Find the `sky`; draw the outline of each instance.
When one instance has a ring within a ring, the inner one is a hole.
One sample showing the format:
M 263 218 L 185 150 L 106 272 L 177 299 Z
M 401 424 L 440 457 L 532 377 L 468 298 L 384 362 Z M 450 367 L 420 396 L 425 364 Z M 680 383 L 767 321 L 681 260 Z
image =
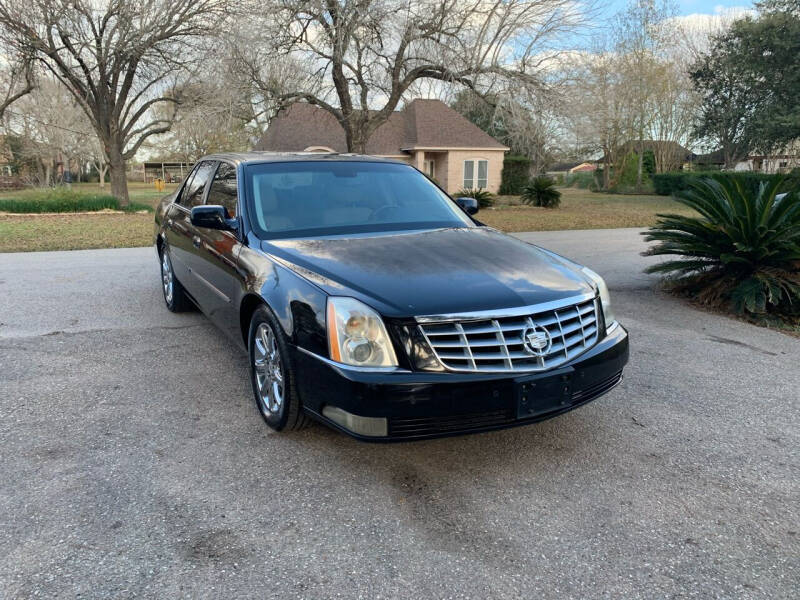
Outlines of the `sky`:
M 716 14 L 725 10 L 725 9 L 737 7 L 748 8 L 752 7 L 753 3 L 747 0 L 677 0 L 677 14 L 683 16 L 693 14 Z M 627 4 L 627 0 L 612 0 L 606 3 L 608 12 L 612 14 L 625 8 Z

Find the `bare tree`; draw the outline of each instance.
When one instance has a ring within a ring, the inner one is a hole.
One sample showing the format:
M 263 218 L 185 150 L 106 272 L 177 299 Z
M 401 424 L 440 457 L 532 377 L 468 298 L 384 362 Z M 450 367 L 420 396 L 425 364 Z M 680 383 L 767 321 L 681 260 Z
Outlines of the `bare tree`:
M 372 133 L 388 119 L 412 84 L 423 79 L 437 80 L 483 92 L 514 80 L 517 89 L 523 86 L 533 89 L 545 86 L 545 65 L 552 56 L 548 45 L 556 35 L 576 28 L 585 15 L 573 0 L 491 0 L 487 2 L 456 0 L 279 0 L 264 8 L 273 20 L 273 27 L 262 34 L 273 47 L 302 66 L 307 76 L 307 84 L 298 89 L 280 90 L 276 80 L 258 81 L 260 89 L 284 103 L 303 101 L 319 106 L 334 115 L 343 128 L 349 151 L 363 152 Z
M 451 104 L 453 108 L 475 124 L 511 149 L 511 153 L 529 157 L 532 174 L 541 173 L 552 160 L 553 155 L 557 152 L 555 145 L 559 140 L 560 126 L 559 120 L 560 112 L 554 109 L 560 106 L 560 86 L 551 86 L 547 93 L 530 94 L 524 87 L 515 94 L 507 93 L 481 96 L 468 89 L 461 89 Z
M 651 121 L 649 129 L 651 139 L 658 141 L 653 146 L 656 172 L 661 173 L 679 169 L 686 158 L 679 149 L 688 146 L 699 101 L 683 64 L 665 60 L 655 65 L 651 75 L 649 108 L 651 116 Z
M 230 85 L 230 81 L 223 78 L 208 77 L 194 80 L 180 88 L 181 103 L 171 130 L 159 140 L 162 149 L 180 157 L 183 161 L 190 163 L 207 154 L 223 151 L 242 151 L 251 148 L 250 131 L 247 126 L 254 118 L 246 95 L 241 95 L 238 87 Z
M 174 112 L 154 114 L 154 108 L 165 103 L 175 106 L 178 100 L 170 91 L 174 77 L 185 71 L 188 62 L 197 55 L 195 43 L 218 27 L 224 5 L 213 0 L 0 0 L 0 24 L 14 33 L 21 44 L 49 69 L 71 92 L 85 112 L 103 145 L 110 171 L 112 192 L 124 206 L 128 203 L 126 164 L 148 138 L 169 130 Z
M 6 62 L 0 61 L 0 110 L 0 121 L 2 121 L 6 109 L 19 99 L 32 92 L 35 86 L 33 67 L 33 62 L 30 57 L 16 52 L 11 43 L 0 38 L 0 50 L 6 57 Z
M 671 0 L 630 0 L 628 7 L 617 16 L 616 25 L 617 49 L 622 61 L 622 67 L 626 73 L 627 84 L 624 89 L 627 95 L 627 106 L 629 111 L 630 137 L 634 138 L 638 147 L 637 188 L 641 188 L 642 184 L 645 135 L 652 124 L 652 113 L 649 105 L 652 98 L 652 77 L 658 56 L 666 40 L 664 25 L 668 18 L 672 17 L 675 11 Z
M 598 46 L 595 51 L 578 57 L 574 61 L 572 81 L 564 98 L 562 109 L 567 115 L 567 126 L 572 132 L 574 142 L 581 154 L 588 155 L 601 152 L 603 161 L 603 188 L 608 189 L 611 185 L 611 167 L 618 162 L 620 152 L 630 128 L 625 93 L 625 81 L 620 57 L 613 51 Z
M 38 79 L 36 90 L 21 99 L 7 113 L 7 131 L 19 139 L 19 156 L 28 166 L 27 178 L 31 184 L 49 186 L 57 183 L 58 169 L 69 170 L 74 166 L 79 172 L 85 145 L 97 139 L 85 115 L 70 93 L 55 78 L 43 75 Z
M 260 17 L 238 18 L 238 27 L 226 32 L 222 39 L 221 52 L 215 55 L 216 61 L 214 68 L 219 83 L 235 101 L 231 106 L 231 115 L 242 121 L 254 141 L 260 139 L 271 121 L 283 107 L 292 102 L 298 90 L 310 95 L 325 97 L 323 90 L 325 86 L 320 77 L 308 68 L 308 60 L 277 51 L 272 41 L 264 42 L 264 35 L 274 27 L 272 14 L 268 14 Z M 254 11 L 262 12 L 262 7 L 254 7 Z

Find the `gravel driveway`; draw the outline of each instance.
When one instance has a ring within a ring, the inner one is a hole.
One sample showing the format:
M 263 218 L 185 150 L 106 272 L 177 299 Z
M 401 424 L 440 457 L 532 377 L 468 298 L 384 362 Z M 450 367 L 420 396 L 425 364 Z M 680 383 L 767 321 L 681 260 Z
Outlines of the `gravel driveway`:
M 653 280 L 641 274 L 643 246 L 635 230 L 522 233 L 522 237 L 566 254 L 607 276 L 618 315 L 631 332 L 631 360 L 624 383 L 610 394 L 570 414 L 532 426 L 485 434 L 414 443 L 378 445 L 360 443 L 320 426 L 287 436 L 267 431 L 249 397 L 246 359 L 199 314 L 172 315 L 163 307 L 154 250 L 136 249 L 0 255 L 0 597 L 417 598 L 569 598 L 604 597 L 797 598 L 800 581 L 800 339 L 695 310 L 652 289 Z

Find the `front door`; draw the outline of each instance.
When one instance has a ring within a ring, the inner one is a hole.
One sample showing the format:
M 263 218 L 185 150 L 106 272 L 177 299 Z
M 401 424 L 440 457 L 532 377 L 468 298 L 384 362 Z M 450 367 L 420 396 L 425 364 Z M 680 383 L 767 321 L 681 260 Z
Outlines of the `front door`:
M 203 288 L 203 307 L 205 312 L 220 328 L 235 335 L 239 329 L 237 300 L 241 294 L 241 278 L 238 272 L 237 261 L 241 245 L 237 232 L 225 231 L 196 227 L 194 234 L 200 241 L 198 259 L 193 273 Z M 238 218 L 238 189 L 235 165 L 225 162 L 220 162 L 214 175 L 205 201 L 205 205 L 220 205 L 225 208 L 230 218 Z
M 206 190 L 216 167 L 215 161 L 202 161 L 197 165 L 187 181 L 180 196 L 171 206 L 167 215 L 168 225 L 166 229 L 167 242 L 174 271 L 176 277 L 193 298 L 204 308 L 204 300 L 205 290 L 199 283 L 193 272 L 197 265 L 200 241 L 193 226 L 190 221 L 190 212 L 192 207 L 203 204 Z

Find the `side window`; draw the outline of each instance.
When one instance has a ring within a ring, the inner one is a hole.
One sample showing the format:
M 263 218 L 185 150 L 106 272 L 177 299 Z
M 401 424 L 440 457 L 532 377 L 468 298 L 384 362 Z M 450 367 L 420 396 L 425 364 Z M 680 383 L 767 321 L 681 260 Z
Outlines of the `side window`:
M 221 205 L 225 207 L 231 217 L 237 217 L 237 186 L 236 169 L 233 165 L 224 162 L 220 162 L 210 187 L 206 203 L 210 205 Z
M 194 171 L 185 189 L 181 199 L 180 204 L 190 209 L 203 203 L 203 194 L 205 187 L 213 172 L 215 163 L 211 161 L 202 161 Z

